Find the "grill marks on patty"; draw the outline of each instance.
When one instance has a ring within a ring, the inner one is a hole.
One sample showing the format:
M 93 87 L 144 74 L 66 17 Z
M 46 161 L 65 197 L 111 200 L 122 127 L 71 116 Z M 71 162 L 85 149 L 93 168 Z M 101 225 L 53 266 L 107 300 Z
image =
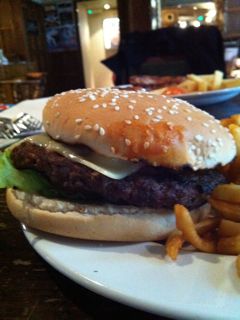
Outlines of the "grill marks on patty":
M 178 171 L 161 167 L 152 167 L 147 165 L 135 173 L 121 180 L 114 180 L 80 164 L 72 161 L 55 152 L 49 151 L 42 147 L 26 142 L 25 142 L 13 149 L 11 157 L 16 168 L 23 169 L 30 168 L 38 171 L 45 175 L 51 183 L 64 192 L 69 197 L 78 197 L 85 200 L 102 200 L 111 203 L 132 205 L 141 207 L 160 208 L 172 208 L 174 204 L 179 203 L 184 205 L 191 209 L 198 207 L 206 202 L 206 197 L 214 188 L 217 184 L 225 182 L 225 178 L 218 172 L 214 170 L 204 170 L 194 171 L 188 168 L 184 168 Z

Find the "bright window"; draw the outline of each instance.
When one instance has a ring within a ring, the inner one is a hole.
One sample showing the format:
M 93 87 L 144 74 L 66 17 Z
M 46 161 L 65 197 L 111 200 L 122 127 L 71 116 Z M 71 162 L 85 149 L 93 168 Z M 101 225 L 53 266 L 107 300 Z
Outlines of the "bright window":
M 103 20 L 103 27 L 104 45 L 105 49 L 109 50 L 110 49 L 114 49 L 118 47 L 119 43 L 120 36 L 119 25 L 119 18 L 115 17 L 111 18 L 107 18 Z

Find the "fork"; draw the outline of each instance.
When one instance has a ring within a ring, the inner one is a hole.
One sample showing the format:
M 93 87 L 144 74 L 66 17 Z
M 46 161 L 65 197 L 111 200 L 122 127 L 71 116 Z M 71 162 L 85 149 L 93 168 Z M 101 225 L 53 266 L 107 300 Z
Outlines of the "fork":
M 30 135 L 37 134 L 42 132 L 42 122 L 29 114 L 25 113 L 21 113 L 17 115 L 16 119 L 13 120 L 8 118 L 1 118 L 0 116 L 0 137 L 5 138 L 11 139 L 25 137 Z

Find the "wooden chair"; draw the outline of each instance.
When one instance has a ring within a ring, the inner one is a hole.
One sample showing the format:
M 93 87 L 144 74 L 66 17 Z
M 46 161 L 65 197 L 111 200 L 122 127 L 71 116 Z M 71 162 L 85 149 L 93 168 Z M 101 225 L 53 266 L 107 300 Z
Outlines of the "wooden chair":
M 4 80 L 0 81 L 0 101 L 4 103 L 13 104 L 28 99 L 34 99 L 39 98 L 44 96 L 45 83 L 44 83 L 43 79 L 14 79 L 12 80 Z

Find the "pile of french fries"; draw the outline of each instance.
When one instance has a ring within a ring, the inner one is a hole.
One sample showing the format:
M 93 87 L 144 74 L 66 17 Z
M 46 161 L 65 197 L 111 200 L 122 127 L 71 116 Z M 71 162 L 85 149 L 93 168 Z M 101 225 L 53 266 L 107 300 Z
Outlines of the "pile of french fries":
M 176 219 L 176 225 L 177 229 L 169 236 L 166 242 L 166 253 L 172 260 L 176 260 L 180 250 L 184 243 L 189 243 L 195 248 L 201 251 L 211 253 L 217 253 L 231 255 L 238 255 L 236 262 L 237 272 L 240 278 L 240 114 L 223 120 L 222 125 L 228 127 L 236 142 L 237 148 L 237 157 L 233 162 L 222 169 L 223 173 L 231 183 L 218 185 L 214 190 L 209 198 L 209 202 L 212 208 L 213 213 L 217 213 L 195 225 L 188 210 L 183 205 L 176 204 L 174 208 Z
M 240 86 L 240 79 L 224 79 L 224 75 L 222 71 L 216 70 L 213 74 L 199 75 L 193 74 L 189 74 L 186 76 L 186 80 L 185 80 L 178 85 L 178 87 L 184 89 L 187 93 L 196 92 L 204 92 L 222 89 L 236 87 Z

